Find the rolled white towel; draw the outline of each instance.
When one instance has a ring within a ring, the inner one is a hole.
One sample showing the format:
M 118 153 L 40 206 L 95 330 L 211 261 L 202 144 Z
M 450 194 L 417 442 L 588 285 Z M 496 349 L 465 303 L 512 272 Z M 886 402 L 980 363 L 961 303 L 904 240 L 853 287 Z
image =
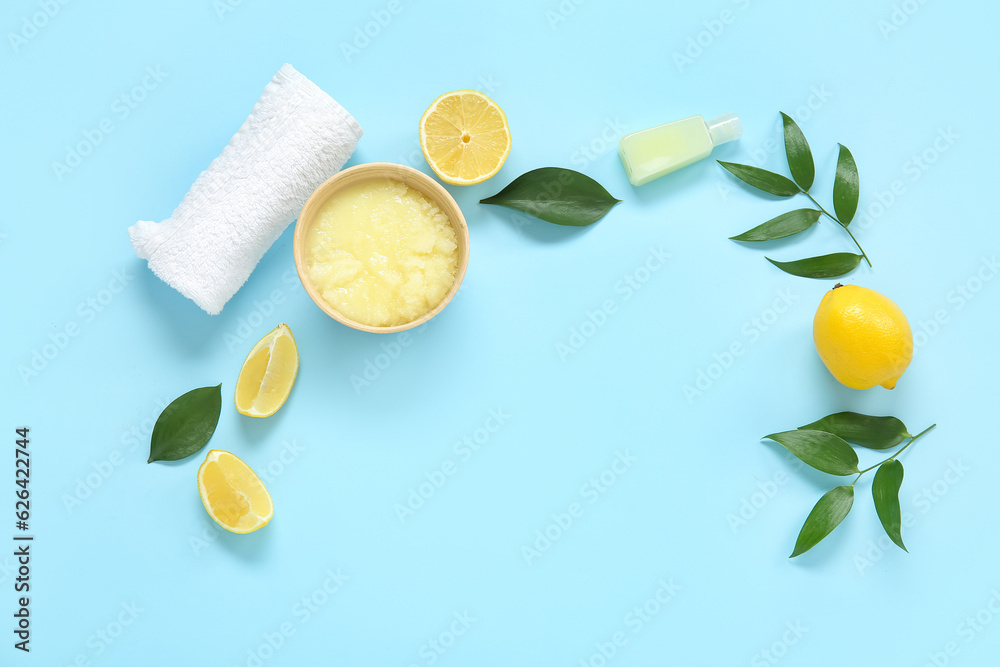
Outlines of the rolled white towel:
M 310 194 L 348 161 L 364 131 L 343 107 L 290 65 L 285 63 L 266 87 L 247 119 L 220 154 L 198 177 L 170 218 L 159 223 L 140 221 L 128 229 L 133 249 L 157 276 L 214 316 L 243 285 L 264 254 L 298 214 Z

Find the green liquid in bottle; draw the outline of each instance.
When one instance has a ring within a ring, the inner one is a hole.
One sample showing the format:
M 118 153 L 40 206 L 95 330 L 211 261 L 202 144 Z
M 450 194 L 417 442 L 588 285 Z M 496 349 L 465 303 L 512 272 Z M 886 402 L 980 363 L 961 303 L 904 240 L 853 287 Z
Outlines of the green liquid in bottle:
M 629 180 L 635 186 L 641 185 L 709 156 L 715 146 L 737 139 L 742 133 L 741 123 L 734 113 L 711 119 L 707 122 L 699 115 L 637 132 L 624 136 L 619 143 L 619 154 Z

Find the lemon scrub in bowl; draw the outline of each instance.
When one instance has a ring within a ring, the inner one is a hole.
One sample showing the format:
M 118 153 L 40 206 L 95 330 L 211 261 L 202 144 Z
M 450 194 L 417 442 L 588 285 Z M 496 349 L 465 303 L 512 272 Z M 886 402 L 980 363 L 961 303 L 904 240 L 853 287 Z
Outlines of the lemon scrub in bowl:
M 468 230 L 460 210 L 447 191 L 425 174 L 401 165 L 374 163 L 347 169 L 324 183 L 307 202 L 297 222 L 294 244 L 295 259 L 300 278 L 310 296 L 329 316 L 357 329 L 385 333 L 406 329 L 427 321 L 449 302 L 463 278 L 468 259 Z

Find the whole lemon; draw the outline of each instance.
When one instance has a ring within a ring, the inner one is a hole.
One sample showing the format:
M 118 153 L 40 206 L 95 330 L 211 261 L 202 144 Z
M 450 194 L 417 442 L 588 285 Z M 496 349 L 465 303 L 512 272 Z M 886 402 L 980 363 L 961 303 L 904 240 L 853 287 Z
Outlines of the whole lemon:
M 838 283 L 823 297 L 815 315 L 813 326 L 814 342 L 820 357 L 828 369 L 839 382 L 854 389 L 868 389 L 878 384 L 891 390 L 911 362 L 913 351 L 912 331 L 904 314 L 895 303 L 877 291 L 853 285 L 844 286 Z

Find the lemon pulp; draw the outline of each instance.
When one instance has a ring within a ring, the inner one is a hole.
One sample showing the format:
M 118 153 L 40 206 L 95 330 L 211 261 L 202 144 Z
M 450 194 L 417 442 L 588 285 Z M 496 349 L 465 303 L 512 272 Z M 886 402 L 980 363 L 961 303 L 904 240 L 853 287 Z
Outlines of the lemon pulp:
M 459 90 L 441 95 L 427 109 L 420 121 L 419 132 L 421 147 L 426 160 L 438 176 L 447 183 L 458 185 L 469 185 L 484 181 L 498 172 L 509 154 L 511 147 L 510 131 L 504 111 L 485 94 L 472 90 Z

